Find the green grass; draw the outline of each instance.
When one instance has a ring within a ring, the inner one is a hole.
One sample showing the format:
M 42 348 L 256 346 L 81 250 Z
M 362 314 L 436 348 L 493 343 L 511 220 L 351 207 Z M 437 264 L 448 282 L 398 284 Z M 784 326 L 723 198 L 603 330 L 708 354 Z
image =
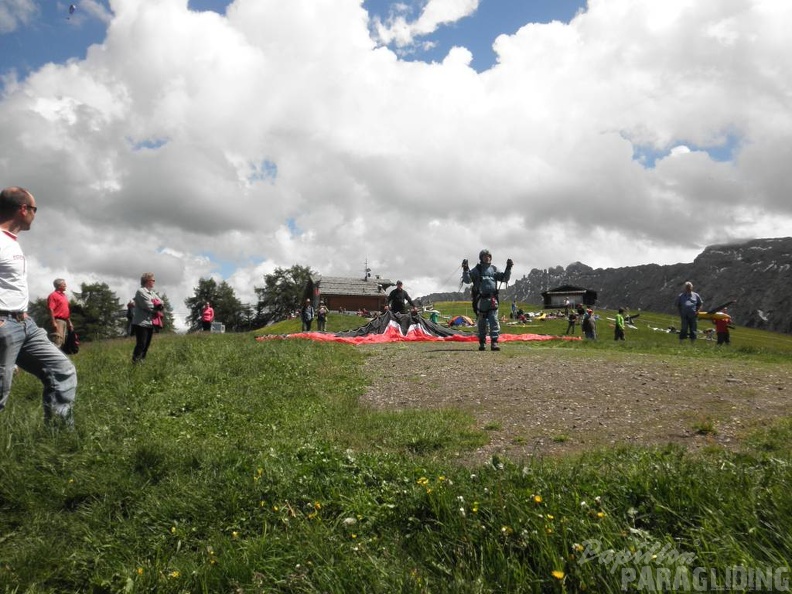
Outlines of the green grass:
M 144 365 L 130 365 L 132 343 L 126 339 L 85 345 L 75 360 L 80 377 L 75 432 L 50 433 L 43 425 L 38 381 L 23 373 L 16 378 L 8 407 L 0 415 L 0 593 L 122 592 L 620 592 L 623 570 L 677 571 L 681 554 L 696 555 L 691 566 L 719 570 L 738 565 L 754 568 L 788 568 L 792 552 L 792 421 L 784 419 L 752 436 L 739 454 L 713 449 L 696 456 L 677 448 L 600 450 L 569 459 L 538 459 L 524 466 L 497 457 L 479 469 L 464 465 L 465 455 L 488 439 L 467 415 L 454 411 L 378 412 L 358 405 L 366 384 L 361 365 L 366 351 L 349 346 L 297 340 L 255 342 L 253 335 L 156 336 Z M 532 348 L 626 349 L 665 356 L 746 357 L 766 366 L 788 365 L 789 336 L 773 346 L 720 350 L 701 344 L 686 350 L 665 335 L 648 334 L 642 347 L 638 333 L 628 335 L 628 343 L 543 343 Z M 751 333 L 738 328 L 733 335 L 735 346 Z M 343 321 L 332 316 L 328 326 L 337 331 Z M 349 317 L 355 328 L 362 320 Z

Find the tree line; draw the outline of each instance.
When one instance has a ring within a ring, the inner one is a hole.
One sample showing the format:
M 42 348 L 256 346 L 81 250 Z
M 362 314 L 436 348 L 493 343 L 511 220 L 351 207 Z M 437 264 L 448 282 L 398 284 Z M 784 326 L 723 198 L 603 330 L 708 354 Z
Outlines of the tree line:
M 189 312 L 185 319 L 189 331 L 199 330 L 203 304 L 210 302 L 215 312 L 215 321 L 223 323 L 227 332 L 238 332 L 249 331 L 287 318 L 301 306 L 308 281 L 313 273 L 310 268 L 295 264 L 288 269 L 276 268 L 273 273 L 264 276 L 264 287 L 254 287 L 256 301 L 255 305 L 243 303 L 238 299 L 232 287 L 224 281 L 218 282 L 211 278 L 200 278 L 192 296 L 184 300 Z M 128 332 L 127 303 L 121 301 L 106 283 L 81 283 L 79 291 L 73 291 L 69 301 L 72 322 L 81 341 L 88 342 L 125 336 Z M 48 328 L 50 321 L 46 296 L 31 302 L 28 312 L 41 327 Z M 175 332 L 173 308 L 166 294 L 162 292 L 161 297 L 164 304 L 164 322 L 162 332 Z

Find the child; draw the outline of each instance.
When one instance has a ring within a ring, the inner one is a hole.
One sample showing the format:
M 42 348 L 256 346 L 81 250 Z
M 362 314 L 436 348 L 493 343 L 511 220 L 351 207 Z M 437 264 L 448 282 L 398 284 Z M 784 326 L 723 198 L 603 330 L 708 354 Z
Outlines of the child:
M 712 320 L 715 326 L 717 339 L 717 345 L 730 344 L 730 337 L 729 328 L 731 324 L 731 318 L 727 315 L 723 316 L 719 316 Z M 723 313 L 725 313 L 724 309 Z

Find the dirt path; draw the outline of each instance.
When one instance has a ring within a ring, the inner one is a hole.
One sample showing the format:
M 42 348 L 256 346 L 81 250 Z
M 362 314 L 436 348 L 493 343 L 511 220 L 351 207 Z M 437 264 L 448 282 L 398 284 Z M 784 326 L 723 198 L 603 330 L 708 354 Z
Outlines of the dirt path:
M 507 344 L 500 353 L 478 352 L 475 345 L 416 343 L 367 346 L 366 370 L 372 384 L 362 401 L 372 407 L 394 409 L 457 407 L 473 414 L 477 427 L 488 433 L 491 442 L 474 453 L 477 461 L 486 461 L 495 453 L 517 460 L 530 456 L 563 454 L 619 444 L 655 444 L 678 443 L 693 450 L 712 443 L 735 448 L 748 431 L 778 417 L 792 415 L 792 363 L 770 365 L 724 359 L 706 359 L 567 349 L 540 348 L 529 344 Z

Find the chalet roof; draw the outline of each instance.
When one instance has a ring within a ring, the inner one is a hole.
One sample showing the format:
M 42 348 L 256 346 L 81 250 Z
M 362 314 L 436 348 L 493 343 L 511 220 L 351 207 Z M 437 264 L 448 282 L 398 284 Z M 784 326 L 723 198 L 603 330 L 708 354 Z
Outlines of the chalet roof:
M 341 295 L 372 296 L 381 296 L 385 294 L 384 290 L 396 283 L 388 279 L 378 278 L 370 278 L 366 280 L 353 278 L 324 276 L 317 276 L 312 279 L 322 295 Z

